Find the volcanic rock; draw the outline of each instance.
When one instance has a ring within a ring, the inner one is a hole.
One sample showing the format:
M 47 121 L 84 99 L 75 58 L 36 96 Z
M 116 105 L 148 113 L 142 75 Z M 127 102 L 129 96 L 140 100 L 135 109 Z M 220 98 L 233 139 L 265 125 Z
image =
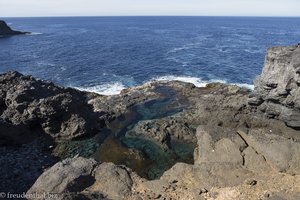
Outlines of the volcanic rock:
M 57 87 L 53 83 L 37 80 L 30 76 L 25 76 L 17 72 L 10 72 L 5 74 L 0 75 L 0 83 L 1 87 L 0 92 L 0 131 L 1 129 L 0 136 L 5 143 L 13 143 L 18 144 L 23 143 L 42 133 L 46 133 L 50 135 L 54 138 L 66 138 L 70 139 L 96 133 L 104 123 L 99 118 L 102 114 L 96 113 L 92 110 L 91 106 L 87 104 L 87 97 L 85 93 L 74 89 Z
M 6 23 L 5 21 L 1 20 L 0 21 L 0 36 L 9 36 L 16 35 L 27 34 L 30 32 L 24 32 L 12 30 Z
M 298 129 L 300 128 L 300 44 L 293 46 L 289 46 L 273 47 L 268 49 L 262 74 L 255 80 L 255 87 L 253 92 L 250 96 L 249 103 L 250 105 L 257 106 L 259 110 L 265 113 L 269 118 L 277 118 L 284 121 L 289 126 Z

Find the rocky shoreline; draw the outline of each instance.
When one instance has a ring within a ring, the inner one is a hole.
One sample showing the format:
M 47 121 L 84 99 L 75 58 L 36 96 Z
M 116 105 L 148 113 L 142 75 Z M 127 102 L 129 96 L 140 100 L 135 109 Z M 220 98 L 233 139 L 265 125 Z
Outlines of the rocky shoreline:
M 12 30 L 7 24 L 5 21 L 1 20 L 0 21 L 0 37 L 9 36 L 15 35 L 19 35 L 30 34 L 30 32 L 25 32 Z
M 50 82 L 38 80 L 30 76 L 25 76 L 17 72 L 10 72 L 0 75 L 0 136 L 1 140 L 0 157 L 1 171 L 5 173 L 0 182 L 0 191 L 15 193 L 49 193 L 58 194 L 57 199 L 274 199 L 300 199 L 300 73 L 300 45 L 288 47 L 275 47 L 268 50 L 263 71 L 256 81 L 254 90 L 214 82 L 200 89 L 191 84 L 176 81 L 168 82 L 160 81 L 148 83 L 142 86 L 123 90 L 119 95 L 105 96 L 57 86 Z

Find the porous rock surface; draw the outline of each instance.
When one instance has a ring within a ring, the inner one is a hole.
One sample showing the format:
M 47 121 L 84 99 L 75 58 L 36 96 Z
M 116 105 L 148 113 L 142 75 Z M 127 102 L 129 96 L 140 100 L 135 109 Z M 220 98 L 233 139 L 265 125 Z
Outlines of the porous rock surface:
M 54 138 L 66 138 L 71 139 L 90 134 L 96 133 L 100 128 L 102 121 L 96 117 L 102 115 L 99 113 L 94 113 L 91 107 L 86 103 L 87 97 L 85 93 L 69 88 L 62 88 L 54 85 L 54 83 L 37 80 L 30 76 L 25 76 L 17 72 L 10 72 L 0 75 L 0 82 L 1 86 L 0 91 L 0 131 L 1 144 L 20 144 L 25 143 L 40 135 L 45 133 L 50 135 Z
M 258 106 L 258 109 L 263 112 L 269 117 L 273 118 L 277 118 L 284 121 L 288 126 L 300 129 L 300 44 L 294 46 L 274 47 L 268 49 L 262 74 L 255 80 L 255 88 L 249 100 L 250 105 Z

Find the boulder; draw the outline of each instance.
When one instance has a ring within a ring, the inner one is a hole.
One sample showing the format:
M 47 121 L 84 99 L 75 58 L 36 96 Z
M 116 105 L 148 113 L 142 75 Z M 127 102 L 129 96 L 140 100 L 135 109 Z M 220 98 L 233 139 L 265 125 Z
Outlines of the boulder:
M 27 195 L 34 194 L 57 194 L 56 199 L 82 199 L 80 198 L 89 199 L 104 199 L 106 197 L 109 199 L 121 199 L 130 198 L 132 191 L 133 183 L 131 171 L 125 167 L 121 166 L 117 166 L 111 163 L 99 163 L 94 160 L 81 157 L 75 157 L 73 158 L 69 158 L 57 163 L 42 174 L 37 180 L 31 188 L 27 191 Z
M 43 194 L 44 192 L 57 193 L 61 194 L 69 192 L 79 192 L 83 190 L 93 184 L 96 180 L 92 177 L 92 173 L 97 164 L 95 160 L 91 159 L 87 159 L 80 157 L 75 158 L 69 158 L 57 163 L 41 175 L 27 193 L 30 194 L 36 193 Z

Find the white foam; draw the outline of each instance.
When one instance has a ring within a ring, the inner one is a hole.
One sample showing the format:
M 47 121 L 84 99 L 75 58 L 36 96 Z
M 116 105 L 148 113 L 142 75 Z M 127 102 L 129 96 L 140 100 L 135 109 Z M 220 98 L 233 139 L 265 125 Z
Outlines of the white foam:
M 254 85 L 243 83 L 228 83 L 224 80 L 214 79 L 212 79 L 208 81 L 202 80 L 202 79 L 198 77 L 187 76 L 183 76 L 165 75 L 167 76 L 163 76 L 151 79 L 150 81 L 180 81 L 194 84 L 197 87 L 204 87 L 208 84 L 211 83 L 215 83 L 215 82 L 233 85 L 236 85 L 240 87 L 244 87 L 252 90 L 254 89 Z M 73 87 L 75 88 L 82 91 L 92 92 L 97 93 L 103 95 L 114 95 L 119 94 L 122 90 L 128 88 L 120 82 L 115 82 L 106 84 L 87 87 Z
M 190 48 L 192 47 L 185 46 L 181 47 L 174 48 L 168 52 L 173 53 L 180 51 L 185 50 L 191 49 Z
M 201 78 L 188 76 L 182 76 L 166 75 L 168 76 L 163 76 L 152 79 L 155 81 L 180 81 L 194 84 L 197 87 L 204 87 L 210 82 L 205 81 L 204 82 Z
M 175 53 L 179 51 L 187 50 L 197 48 L 203 43 L 201 42 L 197 42 L 195 43 L 191 43 L 183 45 L 184 46 L 174 48 L 167 52 L 170 53 Z
M 25 34 L 27 35 L 42 35 L 44 33 L 34 32 L 30 32 L 30 33 Z
M 238 85 L 236 86 L 247 88 L 251 90 L 254 90 L 254 85 L 250 84 L 242 83 L 229 83 L 232 85 Z
M 122 83 L 118 82 L 113 82 L 115 83 L 110 83 L 106 84 L 93 86 L 87 87 L 73 87 L 75 88 L 82 91 L 92 92 L 104 95 L 113 95 L 120 94 L 121 91 L 126 88 Z
M 152 79 L 155 81 L 180 81 L 194 84 L 197 87 L 205 87 L 207 84 L 212 83 L 220 83 L 232 85 L 238 85 L 236 86 L 247 88 L 252 90 L 254 89 L 254 85 L 243 83 L 228 83 L 227 81 L 219 79 L 212 79 L 208 81 L 202 80 L 202 79 L 198 77 L 186 76 L 179 76 L 169 75 L 167 76 L 163 76 Z
M 42 66 L 46 66 L 55 67 L 56 65 L 56 64 L 45 61 L 40 61 L 36 63 L 38 64 L 36 65 Z

